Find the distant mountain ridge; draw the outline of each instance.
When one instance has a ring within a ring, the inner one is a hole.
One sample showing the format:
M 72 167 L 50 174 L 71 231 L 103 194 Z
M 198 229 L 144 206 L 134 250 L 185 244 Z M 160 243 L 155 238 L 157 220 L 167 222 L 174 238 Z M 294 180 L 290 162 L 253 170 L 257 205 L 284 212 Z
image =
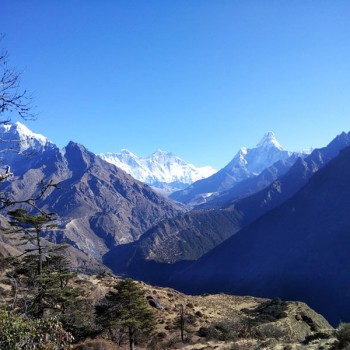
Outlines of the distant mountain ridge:
M 219 194 L 239 186 L 243 181 L 257 177 L 265 170 L 278 162 L 285 162 L 285 168 L 289 167 L 294 163 L 287 160 L 293 157 L 296 159 L 296 153 L 285 150 L 278 142 L 273 132 L 267 132 L 255 148 L 250 149 L 243 147 L 239 150 L 235 156 L 225 167 L 206 179 L 200 180 L 194 183 L 187 188 L 183 190 L 173 193 L 170 198 L 177 201 L 194 206 L 209 202 Z M 255 191 L 262 189 L 262 185 L 256 187 Z M 276 171 L 276 176 L 269 181 L 271 182 L 279 175 Z
M 183 189 L 194 182 L 207 177 L 215 173 L 217 171 L 210 166 L 200 167 L 196 167 L 192 164 L 186 162 L 172 153 L 158 150 L 148 157 L 139 157 L 126 149 L 122 149 L 119 153 L 107 153 L 99 154 L 99 157 L 112 164 L 113 164 L 122 169 L 139 181 L 146 183 L 155 188 L 163 189 L 167 192 L 173 192 L 174 190 Z

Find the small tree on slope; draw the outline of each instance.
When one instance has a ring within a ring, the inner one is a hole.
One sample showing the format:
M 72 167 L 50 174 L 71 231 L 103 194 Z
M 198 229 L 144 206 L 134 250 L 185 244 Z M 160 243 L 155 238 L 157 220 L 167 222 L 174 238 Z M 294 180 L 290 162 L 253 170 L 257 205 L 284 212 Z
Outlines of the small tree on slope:
M 106 327 L 118 326 L 122 328 L 122 330 L 128 334 L 130 350 L 134 350 L 137 337 L 141 335 L 148 335 L 155 329 L 155 317 L 142 291 L 135 281 L 129 278 L 127 278 L 114 287 L 115 289 L 109 292 L 105 297 L 106 303 L 103 308 L 100 309 L 100 319 L 103 320 Z

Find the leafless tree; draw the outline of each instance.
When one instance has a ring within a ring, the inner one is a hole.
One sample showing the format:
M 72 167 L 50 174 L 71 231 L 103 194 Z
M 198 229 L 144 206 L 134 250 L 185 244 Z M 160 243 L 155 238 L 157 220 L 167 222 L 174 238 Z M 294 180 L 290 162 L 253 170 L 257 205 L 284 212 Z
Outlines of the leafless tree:
M 21 88 L 21 74 L 10 66 L 8 60 L 8 52 L 2 48 L 0 51 L 0 124 L 6 124 L 11 120 L 11 116 L 19 116 L 26 120 L 35 118 L 32 112 L 32 98 L 27 91 Z M 0 35 L 0 43 L 2 40 L 4 35 Z
M 35 119 L 35 115 L 32 111 L 33 107 L 32 102 L 32 96 L 25 90 L 21 88 L 21 74 L 9 65 L 8 58 L 8 52 L 4 49 L 0 49 L 0 125 L 10 123 L 11 117 L 18 116 L 25 120 Z M 51 182 L 41 184 L 41 192 L 31 198 L 20 201 L 14 201 L 5 197 L 4 195 L 0 193 L 0 210 L 12 205 L 28 204 L 30 206 L 39 209 L 35 206 L 35 202 L 40 199 L 49 188 L 55 187 L 58 185 Z M 11 152 L 19 152 L 15 145 L 18 145 L 29 140 L 4 140 L 0 138 L 0 143 L 6 143 L 10 145 L 1 148 L 0 153 Z M 8 164 L 5 170 L 0 173 L 0 182 L 6 180 L 13 175 Z M 0 44 L 4 37 L 5 36 L 0 34 Z

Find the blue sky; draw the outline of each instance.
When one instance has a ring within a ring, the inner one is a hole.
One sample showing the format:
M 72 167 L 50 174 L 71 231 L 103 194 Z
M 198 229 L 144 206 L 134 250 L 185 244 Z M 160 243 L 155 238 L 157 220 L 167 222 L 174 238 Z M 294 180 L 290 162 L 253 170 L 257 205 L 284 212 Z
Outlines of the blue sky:
M 154 0 L 106 0 L 102 1 L 82 0 L 1 0 L 0 32 L 6 35 L 1 44 L 9 51 L 11 64 L 22 72 L 22 86 L 33 93 L 39 114 L 37 121 L 26 123 L 32 130 L 43 134 L 62 147 L 72 140 L 81 143 L 94 152 L 116 152 L 124 147 L 141 156 L 149 155 L 158 148 L 170 151 L 197 165 L 211 165 L 218 169 L 227 164 L 241 146 L 254 147 L 266 131 L 274 131 L 282 146 L 290 150 L 324 146 L 340 132 L 350 130 L 350 0 L 330 0 L 178 0 L 174 1 Z

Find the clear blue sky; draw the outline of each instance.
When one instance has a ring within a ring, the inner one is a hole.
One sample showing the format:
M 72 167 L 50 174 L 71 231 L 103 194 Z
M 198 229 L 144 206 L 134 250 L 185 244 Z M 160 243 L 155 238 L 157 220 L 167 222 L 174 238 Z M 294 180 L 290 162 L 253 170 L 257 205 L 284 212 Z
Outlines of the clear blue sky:
M 1 0 L 0 32 L 6 35 L 1 44 L 9 50 L 11 64 L 23 72 L 22 86 L 34 93 L 39 116 L 38 121 L 26 123 L 32 130 L 43 134 L 62 147 L 71 140 L 81 143 L 94 152 L 116 152 L 125 147 L 142 157 L 148 155 L 158 148 L 171 151 L 196 165 L 211 165 L 218 169 L 227 164 L 241 146 L 253 147 L 267 131 L 273 130 L 282 146 L 290 150 L 323 146 L 340 132 L 350 130 L 350 0 L 330 0 L 143 0 Z

